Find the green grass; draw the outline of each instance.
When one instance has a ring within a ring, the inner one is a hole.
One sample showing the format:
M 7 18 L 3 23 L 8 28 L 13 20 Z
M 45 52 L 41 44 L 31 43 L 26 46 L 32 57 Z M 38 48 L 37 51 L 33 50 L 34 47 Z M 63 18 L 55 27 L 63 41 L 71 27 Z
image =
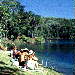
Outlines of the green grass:
M 19 68 L 11 64 L 13 63 L 10 61 L 11 59 L 6 52 L 7 51 L 0 51 L 0 75 L 64 75 L 61 73 L 56 72 L 53 70 L 41 67 L 43 69 L 42 72 L 34 72 L 36 71 L 32 72 L 31 70 L 25 71 L 23 71 Z

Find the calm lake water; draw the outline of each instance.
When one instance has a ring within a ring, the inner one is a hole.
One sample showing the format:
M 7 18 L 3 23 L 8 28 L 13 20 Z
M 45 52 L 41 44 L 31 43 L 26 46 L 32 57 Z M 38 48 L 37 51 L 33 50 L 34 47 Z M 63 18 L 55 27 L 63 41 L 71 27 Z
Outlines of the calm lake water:
M 26 44 L 25 46 L 30 49 L 33 49 L 35 51 L 36 55 L 39 59 L 39 62 L 43 64 L 43 66 L 52 68 L 53 69 L 56 71 L 61 72 L 65 75 L 73 75 L 73 69 L 74 61 L 73 63 L 74 52 L 75 46 L 74 48 L 75 42 L 72 40 L 53 40 L 49 41 L 49 39 L 46 43 L 40 44 L 34 44 L 36 45 L 29 44 L 31 45 L 27 44 L 29 45 Z

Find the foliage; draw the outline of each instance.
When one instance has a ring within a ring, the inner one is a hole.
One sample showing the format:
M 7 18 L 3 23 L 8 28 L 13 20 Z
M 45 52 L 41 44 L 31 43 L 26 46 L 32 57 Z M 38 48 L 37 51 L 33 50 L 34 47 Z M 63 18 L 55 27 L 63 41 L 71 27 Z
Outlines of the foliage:
M 43 38 L 48 39 L 74 39 L 75 37 L 75 19 L 70 19 L 60 18 L 46 17 L 42 17 L 31 12 L 32 11 L 27 12 L 24 8 L 26 7 L 22 5 L 16 0 L 10 0 L 12 1 L 6 0 L 2 0 L 0 3 L 0 37 L 4 38 L 2 37 L 4 37 L 14 41 L 16 39 L 17 39 L 18 36 L 22 36 L 22 40 L 25 41 L 29 41 L 27 42 L 31 41 L 31 37 L 32 38 L 38 37 L 38 38 L 39 39 L 40 39 L 39 36 L 40 37 L 43 36 Z M 37 41 L 41 41 L 41 40 L 35 40 Z M 24 34 L 24 39 L 23 37 Z M 34 41 L 33 39 L 32 41 Z
M 45 38 L 44 40 L 43 36 L 39 36 L 41 37 L 35 37 L 36 44 L 37 43 L 44 43 L 45 42 Z
M 13 43 L 18 47 L 16 48 L 20 49 L 25 48 L 25 44 L 22 40 L 16 39 L 16 41 L 15 39 Z
M 10 40 L 6 38 L 2 38 L 1 40 L 1 44 L 3 47 L 7 47 L 8 50 L 11 50 L 15 45 L 12 40 Z

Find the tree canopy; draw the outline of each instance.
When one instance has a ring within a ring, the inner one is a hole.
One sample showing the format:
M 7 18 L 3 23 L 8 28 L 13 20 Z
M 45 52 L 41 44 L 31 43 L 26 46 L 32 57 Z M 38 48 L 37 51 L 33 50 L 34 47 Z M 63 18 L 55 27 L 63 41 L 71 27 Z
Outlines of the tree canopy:
M 24 8 L 26 7 L 22 5 L 17 1 L 15 0 L 1 0 L 0 3 L 0 36 L 2 37 L 6 37 L 6 38 L 15 40 L 18 36 L 20 36 L 24 35 L 28 37 L 37 37 L 42 36 L 47 39 L 47 38 L 51 39 L 55 39 L 53 38 L 58 39 L 56 38 L 61 39 L 74 39 L 75 37 L 75 19 L 70 19 L 60 18 L 46 17 L 42 17 L 39 15 L 37 15 L 30 11 L 28 13 Z

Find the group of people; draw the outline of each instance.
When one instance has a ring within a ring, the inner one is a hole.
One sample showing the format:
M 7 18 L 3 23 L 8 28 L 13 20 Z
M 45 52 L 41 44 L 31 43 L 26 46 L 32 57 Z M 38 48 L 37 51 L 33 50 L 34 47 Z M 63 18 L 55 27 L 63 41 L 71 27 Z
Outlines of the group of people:
M 26 67 L 24 68 L 34 69 L 38 68 L 38 59 L 35 55 L 35 52 L 32 50 L 26 49 L 28 48 L 22 49 L 19 51 L 18 52 L 16 45 L 11 51 L 11 56 L 12 58 L 17 60 L 19 64 L 19 66 L 24 67 L 22 68 Z

